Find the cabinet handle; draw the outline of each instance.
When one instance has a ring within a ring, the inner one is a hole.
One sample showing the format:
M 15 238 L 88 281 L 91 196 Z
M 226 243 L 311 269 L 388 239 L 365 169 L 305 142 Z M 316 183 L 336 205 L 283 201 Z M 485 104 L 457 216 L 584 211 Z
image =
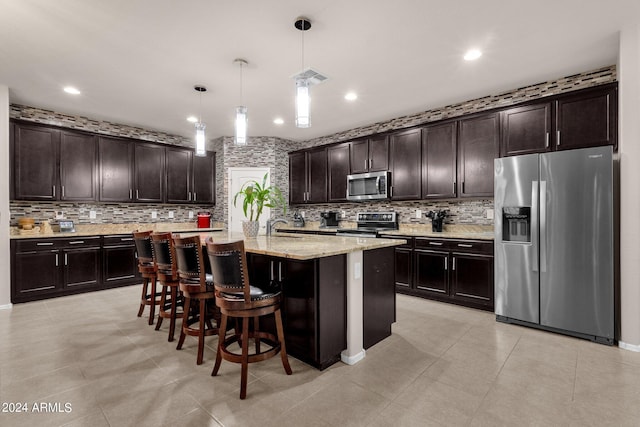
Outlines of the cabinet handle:
M 456 267 L 456 258 L 454 257 L 452 257 L 452 271 L 455 271 Z
M 64 198 L 65 196 L 65 186 L 61 186 L 61 197 Z
M 78 244 L 82 244 L 86 242 L 83 241 L 70 241 L 69 244 L 71 245 Z
M 68 254 L 65 253 L 64 260 L 64 265 L 67 266 L 68 264 Z
M 365 172 L 368 168 L 368 163 L 369 163 L 367 159 L 365 159 L 365 168 L 364 166 Z
M 443 244 L 442 242 L 429 242 L 429 245 L 440 246 L 444 245 Z
M 391 186 L 389 187 L 390 193 L 389 197 L 393 197 L 393 186 Z
M 445 257 L 444 260 L 444 269 L 447 270 L 448 270 L 448 258 Z
M 122 238 L 119 240 L 124 241 L 131 241 L 134 239 L 132 238 Z
M 133 199 L 132 189 L 129 189 L 129 198 L 130 200 Z
M 52 192 L 54 199 L 56 196 L 56 190 L 55 186 L 52 186 Z
M 545 141 L 545 147 L 548 148 L 549 146 L 549 141 L 550 135 L 549 137 L 549 132 L 546 132 Z
M 373 166 L 373 159 L 369 159 L 369 170 L 371 170 Z
M 557 138 L 556 145 L 559 146 L 560 146 L 561 136 L 561 132 L 559 129 L 557 132 Z
M 56 252 L 55 260 L 56 258 L 55 265 L 57 268 L 59 265 L 59 256 Z
M 194 202 L 197 201 L 197 193 L 195 192 L 193 192 L 193 200 Z
M 278 265 L 278 281 L 279 283 L 282 282 L 282 262 L 279 262 Z
M 458 247 L 471 248 L 474 246 L 471 244 L 464 244 L 460 243 L 459 242 Z
M 36 244 L 38 246 L 50 246 L 54 244 L 53 242 L 41 242 Z
M 272 259 L 270 262 L 270 281 L 273 281 L 275 277 L 274 270 L 274 262 Z
M 191 201 L 191 192 L 188 192 L 188 201 Z
M 140 199 L 139 198 L 139 191 L 140 190 L 136 189 L 136 200 Z

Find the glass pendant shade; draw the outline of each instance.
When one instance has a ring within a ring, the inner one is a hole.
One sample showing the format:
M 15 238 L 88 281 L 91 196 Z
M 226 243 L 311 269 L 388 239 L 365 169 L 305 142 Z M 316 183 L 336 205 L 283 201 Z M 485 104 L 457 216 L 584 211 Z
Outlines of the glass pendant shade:
M 247 141 L 246 142 L 247 128 L 247 107 L 243 106 L 236 107 L 235 132 L 235 145 L 245 145 Z
M 205 131 L 206 125 L 203 123 L 199 122 L 195 124 L 196 130 L 196 148 L 195 155 L 201 157 L 206 156 L 205 143 Z
M 307 128 L 311 126 L 310 117 L 310 102 L 309 85 L 307 79 L 296 79 L 296 116 L 295 125 L 299 128 Z

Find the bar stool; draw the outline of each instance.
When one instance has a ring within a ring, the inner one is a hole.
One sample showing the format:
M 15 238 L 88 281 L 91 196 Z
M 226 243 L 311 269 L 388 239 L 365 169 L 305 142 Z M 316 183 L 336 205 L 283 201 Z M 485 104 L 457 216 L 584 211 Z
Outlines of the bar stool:
M 181 317 L 183 313 L 178 313 L 178 309 L 182 304 L 182 298 L 179 291 L 179 284 L 175 252 L 171 233 L 155 233 L 151 234 L 151 240 L 153 251 L 153 257 L 157 278 L 162 287 L 160 299 L 158 318 L 155 329 L 159 330 L 164 318 L 168 318 L 170 322 L 169 326 L 168 341 L 173 342 L 174 336 L 176 319 L 179 314 Z
M 155 306 L 160 304 L 156 297 L 156 274 L 154 265 L 152 248 L 150 236 L 153 231 L 133 232 L 138 262 L 138 269 L 143 279 L 143 286 L 140 307 L 137 316 L 141 318 L 145 305 L 149 305 L 150 309 L 149 320 L 148 324 L 152 325 L 154 321 L 155 311 Z M 148 293 L 149 284 L 152 292 Z
M 222 359 L 235 363 L 242 363 L 240 399 L 246 399 L 248 364 L 268 359 L 280 353 L 283 366 L 287 376 L 292 373 L 287 356 L 280 308 L 281 300 L 281 291 L 267 286 L 261 288 L 250 285 L 244 246 L 244 241 L 216 244 L 210 237 L 205 241 L 213 275 L 216 303 L 220 309 L 222 317 L 219 327 L 219 338 L 215 364 L 211 376 L 217 375 Z M 274 313 L 277 337 L 270 333 L 259 330 L 259 318 Z M 227 322 L 229 317 L 242 319 L 242 334 L 236 333 L 226 339 Z M 229 346 L 236 342 L 241 346 L 241 354 L 230 351 Z M 255 352 L 249 354 L 249 339 L 255 339 Z M 271 346 L 268 350 L 260 351 L 261 340 Z M 249 332 L 249 321 L 254 318 L 254 330 Z
M 215 319 L 219 327 L 220 315 L 215 306 L 213 282 L 210 274 L 206 274 L 203 248 L 199 236 L 183 238 L 174 235 L 173 239 L 176 256 L 177 270 L 179 280 L 179 287 L 183 294 L 184 300 L 182 327 L 177 349 L 181 349 L 187 335 L 198 337 L 197 365 L 203 364 L 204 337 L 218 334 L 218 328 L 213 327 L 210 319 Z

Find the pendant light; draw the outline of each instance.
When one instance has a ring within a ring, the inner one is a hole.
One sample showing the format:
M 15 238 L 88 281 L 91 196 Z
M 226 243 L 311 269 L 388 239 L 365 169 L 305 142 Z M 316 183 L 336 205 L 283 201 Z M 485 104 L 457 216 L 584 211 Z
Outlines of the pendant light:
M 234 139 L 236 145 L 246 145 L 247 125 L 247 107 L 242 105 L 243 104 L 243 79 L 242 72 L 243 66 L 248 65 L 247 61 L 243 59 L 235 59 L 234 63 L 240 66 L 240 103 L 241 105 L 236 107 L 235 130 L 235 141 Z
M 304 77 L 297 77 L 295 81 L 296 89 L 296 111 L 295 126 L 299 128 L 307 128 L 311 126 L 310 115 L 310 85 L 308 79 Z M 294 27 L 301 31 L 302 37 L 302 56 L 302 70 L 304 70 L 304 32 L 311 28 L 311 23 L 306 17 L 300 17 L 295 20 Z
M 195 142 L 196 140 L 196 145 L 195 156 L 202 157 L 206 156 L 205 141 L 205 133 L 206 125 L 202 121 L 201 115 L 202 107 L 201 97 L 203 92 L 206 92 L 206 87 L 202 86 L 195 86 L 194 89 L 199 93 L 200 103 L 199 116 L 198 121 L 195 125 L 196 129 L 196 135 Z

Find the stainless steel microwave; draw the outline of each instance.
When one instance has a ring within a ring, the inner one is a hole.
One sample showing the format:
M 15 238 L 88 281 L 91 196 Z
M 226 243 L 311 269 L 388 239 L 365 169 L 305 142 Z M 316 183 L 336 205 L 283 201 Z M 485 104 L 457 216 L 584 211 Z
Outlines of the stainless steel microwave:
M 379 171 L 381 172 L 376 172 L 348 175 L 347 178 L 347 200 L 354 201 L 358 201 L 382 199 L 387 199 L 389 196 L 389 171 Z

